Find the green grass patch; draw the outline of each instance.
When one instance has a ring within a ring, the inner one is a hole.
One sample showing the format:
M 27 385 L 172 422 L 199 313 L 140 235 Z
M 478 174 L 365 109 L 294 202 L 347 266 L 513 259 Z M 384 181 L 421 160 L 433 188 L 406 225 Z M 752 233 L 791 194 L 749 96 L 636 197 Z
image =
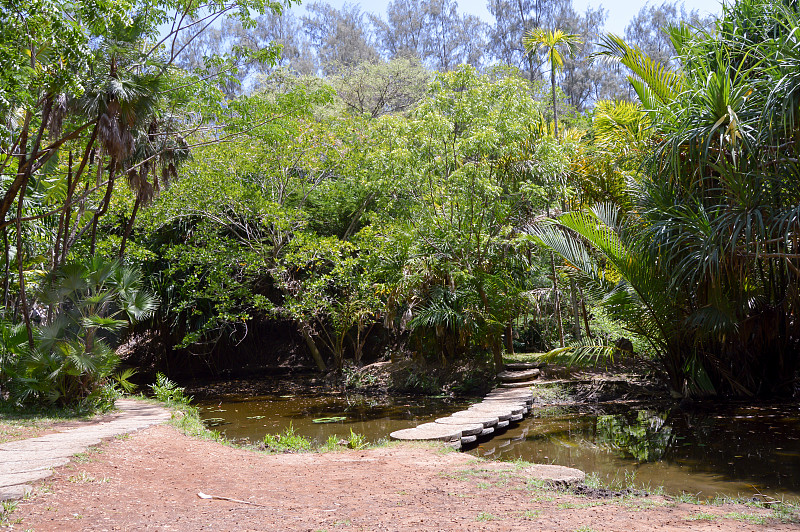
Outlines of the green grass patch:
M 487 512 L 480 512 L 476 518 L 476 521 L 491 521 L 498 520 L 501 518 L 499 517 Z
M 282 433 L 276 434 L 266 434 L 263 440 L 264 445 L 267 451 L 279 453 L 284 452 L 309 452 L 314 450 L 315 446 L 311 441 L 296 433 L 291 423 Z

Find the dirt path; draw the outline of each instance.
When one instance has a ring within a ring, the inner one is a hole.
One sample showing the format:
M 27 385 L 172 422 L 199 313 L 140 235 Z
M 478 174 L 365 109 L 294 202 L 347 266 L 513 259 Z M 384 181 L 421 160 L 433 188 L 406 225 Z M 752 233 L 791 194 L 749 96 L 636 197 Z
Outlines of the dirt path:
M 404 444 L 369 450 L 325 453 L 267 455 L 184 436 L 170 426 L 157 426 L 106 442 L 85 459 L 56 469 L 54 476 L 39 484 L 32 499 L 22 501 L 9 519 L 19 530 L 57 531 L 112 530 L 331 530 L 503 530 L 605 531 L 674 530 L 800 530 L 797 525 L 777 522 L 757 523 L 771 514 L 766 510 L 735 505 L 711 506 L 677 504 L 661 497 L 602 499 L 580 497 L 544 487 L 513 464 L 484 461 L 469 455 Z M 197 497 L 199 492 L 255 503 L 249 504 Z
M 141 401 L 126 399 L 117 401 L 118 412 L 114 415 L 59 432 L 55 432 L 37 437 L 0 444 L 0 500 L 22 498 L 29 489 L 28 483 L 50 477 L 53 468 L 69 463 L 73 455 L 85 452 L 89 446 L 100 444 L 102 439 L 130 432 L 169 420 L 172 415 L 162 407 Z

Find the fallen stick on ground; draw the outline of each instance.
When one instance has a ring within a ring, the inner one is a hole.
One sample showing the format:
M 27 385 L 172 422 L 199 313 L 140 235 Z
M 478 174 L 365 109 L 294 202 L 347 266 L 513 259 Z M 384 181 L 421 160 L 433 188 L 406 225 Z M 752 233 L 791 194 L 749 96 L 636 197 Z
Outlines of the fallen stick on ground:
M 198 492 L 197 496 L 203 499 L 212 499 L 221 500 L 238 503 L 252 505 L 262 507 L 269 507 L 266 505 L 260 504 L 248 501 L 241 500 L 227 497 L 211 495 L 206 494 L 202 492 Z

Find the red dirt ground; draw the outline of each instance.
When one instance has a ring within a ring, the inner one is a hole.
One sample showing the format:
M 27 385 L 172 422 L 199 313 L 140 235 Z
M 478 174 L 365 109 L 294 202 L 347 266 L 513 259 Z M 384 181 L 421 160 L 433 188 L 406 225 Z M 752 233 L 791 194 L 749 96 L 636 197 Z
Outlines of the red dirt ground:
M 89 455 L 88 461 L 76 461 L 57 470 L 54 476 L 38 486 L 33 498 L 21 502 L 9 519 L 17 530 L 55 531 L 154 530 L 186 531 L 207 530 L 298 530 L 303 531 L 486 530 L 619 531 L 682 530 L 703 531 L 800 530 L 800 526 L 771 520 L 764 524 L 753 524 L 754 516 L 770 517 L 769 510 L 733 505 L 714 506 L 679 504 L 661 497 L 601 499 L 581 497 L 527 483 L 524 473 L 512 465 L 483 461 L 472 456 L 413 445 L 393 445 L 372 450 L 298 454 L 268 455 L 185 436 L 170 426 L 155 426 L 125 438 L 109 440 Z M 198 498 L 198 492 L 248 501 L 258 505 Z

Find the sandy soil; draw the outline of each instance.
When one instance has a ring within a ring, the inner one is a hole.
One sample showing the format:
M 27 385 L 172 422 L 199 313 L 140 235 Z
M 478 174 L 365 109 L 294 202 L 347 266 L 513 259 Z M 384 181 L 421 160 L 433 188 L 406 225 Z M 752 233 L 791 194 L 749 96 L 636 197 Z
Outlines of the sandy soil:
M 529 482 L 524 472 L 509 464 L 487 462 L 462 453 L 444 452 L 422 446 L 394 445 L 378 449 L 325 453 L 267 455 L 184 436 L 170 426 L 157 426 L 109 441 L 80 460 L 58 469 L 53 477 L 37 487 L 33 498 L 21 501 L 10 519 L 15 529 L 45 531 L 126 530 L 310 530 L 388 530 L 526 530 L 581 531 L 710 530 L 719 531 L 800 530 L 800 526 L 772 521 L 760 525 L 752 521 L 772 515 L 768 510 L 733 505 L 709 506 L 678 504 L 660 497 L 601 499 L 572 495 Z M 202 499 L 197 492 L 253 503 Z

